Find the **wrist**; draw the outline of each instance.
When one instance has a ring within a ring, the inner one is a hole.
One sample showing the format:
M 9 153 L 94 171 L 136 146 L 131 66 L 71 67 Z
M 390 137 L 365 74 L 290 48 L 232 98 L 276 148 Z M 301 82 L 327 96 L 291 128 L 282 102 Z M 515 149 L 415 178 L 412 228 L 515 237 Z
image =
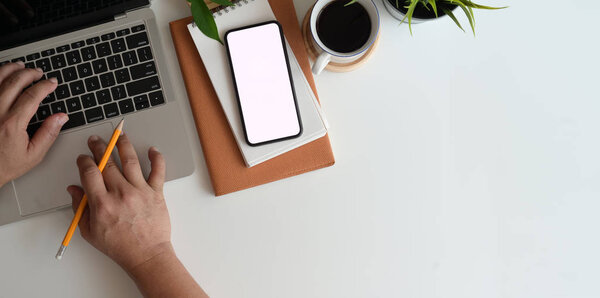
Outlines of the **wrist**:
M 170 242 L 166 242 L 157 245 L 148 251 L 150 256 L 144 261 L 138 264 L 129 267 L 125 266 L 122 266 L 124 270 L 135 278 L 149 271 L 155 270 L 164 266 L 171 263 L 173 259 L 177 259 L 173 248 Z

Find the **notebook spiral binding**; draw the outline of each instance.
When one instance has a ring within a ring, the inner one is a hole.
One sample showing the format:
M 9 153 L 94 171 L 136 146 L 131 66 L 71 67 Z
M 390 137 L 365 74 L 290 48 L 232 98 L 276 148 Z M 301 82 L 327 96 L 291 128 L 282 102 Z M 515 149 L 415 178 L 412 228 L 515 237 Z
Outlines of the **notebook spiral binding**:
M 213 9 L 210 11 L 213 13 L 213 17 L 216 18 L 223 15 L 235 10 L 251 2 L 253 2 L 256 0 L 233 0 L 231 1 L 233 5 L 234 6 L 220 6 Z

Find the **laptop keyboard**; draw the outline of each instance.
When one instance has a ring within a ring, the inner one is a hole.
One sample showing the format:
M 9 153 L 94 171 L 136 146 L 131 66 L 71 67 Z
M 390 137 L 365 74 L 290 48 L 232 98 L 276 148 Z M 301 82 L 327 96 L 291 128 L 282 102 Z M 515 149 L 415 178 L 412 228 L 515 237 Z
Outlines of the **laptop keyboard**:
M 40 67 L 45 73 L 43 79 L 54 77 L 58 78 L 58 88 L 43 100 L 27 129 L 31 137 L 47 117 L 55 113 L 65 113 L 69 115 L 69 121 L 63 126 L 62 130 L 72 129 L 103 120 L 151 108 L 165 103 L 153 55 L 145 26 L 141 24 L 130 28 L 126 28 L 34 53 L 10 60 L 12 62 L 23 61 L 28 68 Z M 1 65 L 10 61 L 3 61 Z

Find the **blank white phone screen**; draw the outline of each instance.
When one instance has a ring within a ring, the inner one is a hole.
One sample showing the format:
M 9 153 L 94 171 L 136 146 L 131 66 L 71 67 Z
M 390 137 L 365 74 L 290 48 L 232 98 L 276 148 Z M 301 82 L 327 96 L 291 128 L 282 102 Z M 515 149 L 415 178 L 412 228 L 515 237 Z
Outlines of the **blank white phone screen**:
M 226 38 L 239 100 L 247 137 L 249 143 L 256 144 L 299 135 L 301 131 L 300 121 L 297 113 L 292 84 L 289 74 L 281 36 L 279 26 L 273 22 L 267 24 L 230 32 Z

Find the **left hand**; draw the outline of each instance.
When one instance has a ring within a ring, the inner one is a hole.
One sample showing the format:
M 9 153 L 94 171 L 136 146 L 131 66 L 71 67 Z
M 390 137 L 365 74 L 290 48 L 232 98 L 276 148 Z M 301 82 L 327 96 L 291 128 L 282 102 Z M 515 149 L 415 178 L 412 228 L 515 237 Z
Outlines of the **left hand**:
M 27 127 L 43 99 L 57 87 L 57 78 L 51 78 L 47 80 L 42 80 L 29 87 L 33 83 L 41 79 L 43 75 L 42 69 L 31 69 L 25 68 L 23 62 L 10 63 L 0 67 L 0 187 L 12 180 L 21 176 L 41 162 L 49 149 L 56 139 L 62 127 L 68 120 L 68 116 L 63 113 L 57 113 L 47 118 L 42 125 L 30 140 L 27 131 Z

